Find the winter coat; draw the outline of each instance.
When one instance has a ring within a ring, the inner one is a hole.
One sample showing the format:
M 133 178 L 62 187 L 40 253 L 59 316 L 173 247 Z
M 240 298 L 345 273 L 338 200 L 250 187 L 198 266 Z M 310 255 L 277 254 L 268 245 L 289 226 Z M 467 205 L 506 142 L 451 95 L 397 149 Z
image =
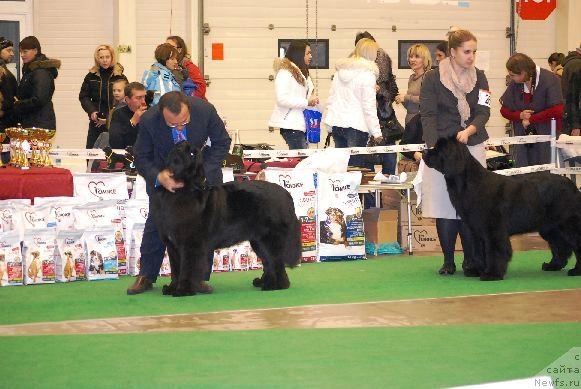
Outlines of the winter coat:
M 440 70 L 431 70 L 426 73 L 421 89 L 420 98 L 420 110 L 424 141 L 430 147 L 434 146 L 438 138 L 453 136 L 463 129 L 461 125 L 461 118 L 458 108 L 458 100 L 451 91 L 444 86 L 440 79 Z M 485 104 L 479 104 L 479 90 L 488 91 L 489 87 L 487 79 L 483 71 L 476 69 L 477 80 L 473 90 L 466 94 L 466 99 L 470 107 L 470 116 L 466 122 L 466 126 L 472 125 L 476 127 L 477 132 L 468 138 L 468 145 L 472 146 L 480 144 L 489 138 L 485 125 L 488 121 L 490 116 L 490 107 Z
M 580 108 L 581 86 L 581 54 L 577 52 L 572 52 L 567 56 L 563 62 L 563 75 L 561 80 L 562 86 L 563 97 L 565 100 L 565 108 L 567 128 L 567 133 L 570 133 L 572 129 L 581 128 L 581 115 Z
M 275 73 L 275 84 L 276 100 L 268 125 L 270 127 L 297 130 L 305 132 L 305 120 L 302 111 L 308 107 L 308 100 L 313 91 L 314 87 L 310 77 L 305 78 L 299 68 L 289 60 L 285 58 L 278 58 L 274 61 L 273 66 Z
M 82 84 L 79 94 L 79 100 L 84 111 L 90 116 L 93 112 L 97 112 L 107 117 L 114 104 L 114 100 L 112 92 L 112 87 L 114 82 L 120 80 L 128 80 L 123 74 L 124 67 L 118 63 L 114 65 L 111 73 L 106 75 L 102 80 L 102 73 L 99 67 L 93 67 L 85 77 Z M 107 95 L 103 95 L 103 90 L 102 83 L 104 82 L 108 84 Z
M 181 91 L 180 85 L 170 70 L 165 66 L 157 62 L 152 65 L 150 69 L 145 71 L 142 78 L 142 84 L 145 85 L 146 89 L 154 92 L 153 100 L 151 105 L 156 105 L 163 94 L 172 91 Z
M 1 131 L 8 127 L 16 126 L 16 120 L 14 114 L 14 98 L 16 94 L 17 86 L 17 82 L 15 77 L 0 59 L 0 131 Z
M 351 128 L 368 133 L 375 138 L 381 136 L 381 130 L 377 114 L 375 85 L 379 72 L 377 65 L 373 62 L 360 58 L 348 58 L 339 61 L 336 66 L 336 72 L 332 80 L 327 106 L 327 112 L 323 121 L 328 125 L 345 128 Z
M 43 54 L 38 54 L 32 62 L 24 65 L 22 77 L 18 86 L 16 96 L 18 100 L 14 102 L 14 111 L 19 116 L 20 122 L 24 127 L 37 127 L 51 129 L 56 129 L 56 118 L 52 101 L 52 97 L 55 90 L 55 85 L 54 81 L 58 75 L 58 70 L 61 65 L 61 61 L 57 59 L 49 59 Z

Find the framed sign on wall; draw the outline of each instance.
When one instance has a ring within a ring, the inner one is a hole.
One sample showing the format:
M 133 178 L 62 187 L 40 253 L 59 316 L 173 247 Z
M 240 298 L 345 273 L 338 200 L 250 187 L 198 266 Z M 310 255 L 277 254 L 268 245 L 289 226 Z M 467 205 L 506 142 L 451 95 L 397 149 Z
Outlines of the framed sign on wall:
M 398 40 L 398 69 L 410 69 L 408 62 L 407 55 L 408 49 L 413 45 L 418 44 L 422 44 L 429 48 L 432 58 L 432 68 L 436 67 L 437 63 L 435 55 L 436 47 L 444 40 Z
M 329 69 L 329 39 L 320 39 L 316 40 L 312 39 L 307 39 L 308 42 L 311 48 L 312 54 L 312 58 L 310 66 L 309 64 L 309 69 Z M 280 57 L 284 57 L 286 50 L 290 44 L 293 39 L 278 39 L 277 56 Z

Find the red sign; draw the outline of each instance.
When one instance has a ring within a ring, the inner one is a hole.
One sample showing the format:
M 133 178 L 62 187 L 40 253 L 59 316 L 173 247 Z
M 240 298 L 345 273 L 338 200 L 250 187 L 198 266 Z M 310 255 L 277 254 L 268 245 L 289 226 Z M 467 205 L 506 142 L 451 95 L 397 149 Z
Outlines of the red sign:
M 516 5 L 516 10 L 520 17 L 524 20 L 545 20 L 555 9 L 557 0 L 517 0 Z

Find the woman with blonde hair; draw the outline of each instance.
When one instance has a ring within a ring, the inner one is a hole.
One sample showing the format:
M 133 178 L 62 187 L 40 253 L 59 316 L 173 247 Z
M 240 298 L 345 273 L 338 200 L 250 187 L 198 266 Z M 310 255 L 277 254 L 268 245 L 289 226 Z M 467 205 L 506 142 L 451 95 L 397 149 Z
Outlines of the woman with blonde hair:
M 375 62 L 379 47 L 375 41 L 365 38 L 358 40 L 354 51 L 350 57 L 338 61 L 335 67 L 336 71 L 332 81 L 327 106 L 327 111 L 324 121 L 331 129 L 336 148 L 359 147 L 366 146 L 370 138 L 376 143 L 382 142 L 380 123 L 377 115 L 376 98 L 376 83 L 379 73 L 378 67 Z M 349 165 L 359 167 L 368 167 L 366 156 L 356 155 L 350 158 Z
M 433 147 L 438 139 L 453 136 L 460 142 L 467 145 L 471 154 L 485 167 L 486 160 L 484 143 L 489 137 L 485 126 L 490 116 L 491 95 L 485 73 L 475 67 L 477 44 L 476 37 L 468 30 L 457 30 L 449 34 L 449 57 L 441 60 L 437 69 L 427 73 L 421 87 L 420 102 L 421 123 L 423 128 L 423 137 L 428 147 Z M 464 251 L 463 271 L 466 276 L 479 276 L 483 270 L 481 255 L 474 248 L 470 231 L 458 218 L 456 210 L 451 203 L 443 175 L 434 169 L 428 167 L 421 161 L 419 170 L 423 172 L 422 216 L 436 218 L 437 232 L 444 256 L 444 262 L 438 273 L 442 275 L 452 275 L 456 270 L 454 259 L 455 244 L 459 233 Z
M 124 67 L 116 61 L 115 50 L 112 46 L 105 44 L 97 46 L 94 52 L 94 64 L 85 77 L 79 93 L 79 100 L 83 109 L 88 115 L 90 120 L 86 143 L 86 148 L 92 148 L 96 140 L 101 133 L 107 131 L 106 123 L 110 111 L 114 104 L 114 98 L 112 88 L 114 82 L 122 79 L 127 81 L 127 78 L 123 75 Z
M 413 117 L 419 113 L 420 109 L 419 105 L 420 97 L 420 89 L 426 73 L 432 66 L 432 58 L 429 50 L 424 44 L 415 44 L 410 46 L 407 52 L 408 63 L 413 72 L 408 81 L 408 88 L 406 94 L 396 96 L 395 103 L 401 103 L 405 107 L 407 112 L 405 120 L 405 124 L 407 125 Z

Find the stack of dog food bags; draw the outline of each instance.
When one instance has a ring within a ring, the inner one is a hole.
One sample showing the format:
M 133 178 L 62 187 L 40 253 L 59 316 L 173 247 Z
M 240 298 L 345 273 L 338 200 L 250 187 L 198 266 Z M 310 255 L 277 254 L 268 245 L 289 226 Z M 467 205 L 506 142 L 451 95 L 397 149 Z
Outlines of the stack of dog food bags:
M 317 199 L 314 178 L 314 172 L 309 169 L 291 169 L 269 168 L 265 170 L 265 180 L 279 185 L 286 189 L 291 195 L 293 199 L 296 214 L 301 224 L 301 232 L 302 262 L 313 262 L 317 261 L 316 216 L 316 203 Z
M 20 235 L 18 231 L 12 230 L 13 231 L 0 232 L 0 286 L 8 286 L 23 285 L 23 264 L 20 241 Z
M 320 261 L 348 260 L 365 259 L 365 242 L 362 215 L 362 205 L 359 197 L 358 190 L 361 180 L 361 171 L 329 174 L 321 172 L 317 173 L 317 205 L 318 226 L 317 233 L 319 244 L 318 256 Z

